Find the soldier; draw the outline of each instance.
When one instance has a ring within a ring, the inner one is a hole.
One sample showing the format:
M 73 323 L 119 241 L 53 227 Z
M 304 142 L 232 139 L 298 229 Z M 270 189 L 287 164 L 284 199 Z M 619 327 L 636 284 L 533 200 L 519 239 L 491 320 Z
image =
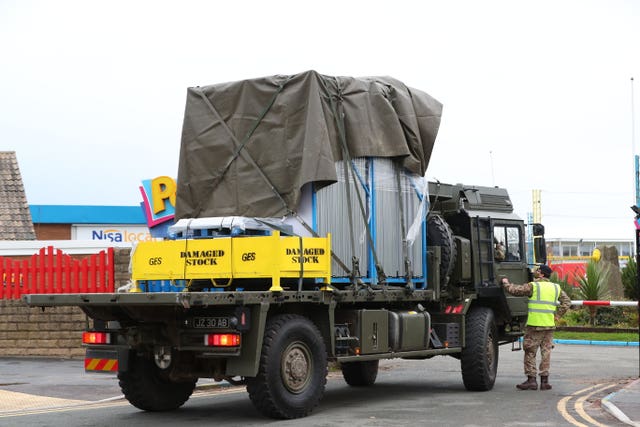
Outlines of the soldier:
M 505 259 L 505 248 L 503 242 L 498 240 L 494 238 L 495 247 L 494 251 L 495 255 L 495 260 L 498 261 L 504 261 Z
M 527 380 L 515 386 L 521 390 L 538 390 L 538 385 L 536 379 L 536 355 L 539 347 L 541 355 L 541 361 L 539 366 L 540 384 L 540 390 L 548 390 L 552 388 L 548 381 L 550 362 L 550 354 L 553 344 L 553 332 L 555 328 L 555 320 L 562 316 L 570 307 L 571 301 L 559 285 L 548 281 L 552 271 L 549 266 L 543 265 L 534 272 L 536 280 L 522 285 L 510 284 L 507 278 L 502 278 L 502 284 L 505 291 L 516 296 L 529 296 L 528 307 L 528 315 L 524 338 L 524 370 Z

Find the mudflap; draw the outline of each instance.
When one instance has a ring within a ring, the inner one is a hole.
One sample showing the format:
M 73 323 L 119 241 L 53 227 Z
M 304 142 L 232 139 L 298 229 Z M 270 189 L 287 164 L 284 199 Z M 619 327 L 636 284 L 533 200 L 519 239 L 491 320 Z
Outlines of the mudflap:
M 128 367 L 129 352 L 128 349 L 91 348 L 87 348 L 86 351 L 84 364 L 86 372 L 97 373 L 115 373 L 127 371 Z

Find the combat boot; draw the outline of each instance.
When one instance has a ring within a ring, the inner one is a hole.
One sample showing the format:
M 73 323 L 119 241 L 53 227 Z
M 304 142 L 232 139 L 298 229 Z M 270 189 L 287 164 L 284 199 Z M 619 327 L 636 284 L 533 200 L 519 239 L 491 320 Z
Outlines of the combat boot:
M 526 381 L 520 384 L 517 384 L 516 387 L 521 390 L 536 390 L 538 389 L 538 385 L 535 376 L 528 376 Z
M 540 384 L 540 390 L 547 390 L 552 389 L 552 387 L 549 383 L 548 380 L 548 376 L 540 376 L 541 383 Z

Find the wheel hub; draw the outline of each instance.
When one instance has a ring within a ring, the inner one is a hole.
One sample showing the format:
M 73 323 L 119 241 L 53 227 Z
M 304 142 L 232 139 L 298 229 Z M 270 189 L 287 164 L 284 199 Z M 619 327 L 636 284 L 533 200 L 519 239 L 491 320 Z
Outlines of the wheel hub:
M 495 352 L 493 336 L 491 335 L 490 335 L 487 340 L 486 347 L 486 354 L 487 366 L 489 369 L 492 365 L 493 366 L 496 355 Z
M 282 375 L 285 387 L 292 393 L 299 393 L 306 387 L 310 380 L 311 375 L 310 358 L 309 350 L 299 342 L 298 344 L 292 344 L 283 355 L 282 368 Z
M 164 347 L 158 347 L 154 349 L 154 360 L 157 367 L 164 370 L 168 368 L 171 364 L 172 359 L 171 354 L 171 348 L 162 346 Z

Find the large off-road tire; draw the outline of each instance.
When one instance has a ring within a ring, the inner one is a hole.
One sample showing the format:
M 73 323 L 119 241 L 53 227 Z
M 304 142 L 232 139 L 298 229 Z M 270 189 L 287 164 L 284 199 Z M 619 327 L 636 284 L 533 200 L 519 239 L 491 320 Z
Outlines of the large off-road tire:
M 379 365 L 379 360 L 373 360 L 371 361 L 353 362 L 341 363 L 340 365 L 344 379 L 348 385 L 356 387 L 362 387 L 374 385 L 377 376 Z
M 457 252 L 451 228 L 447 222 L 439 215 L 433 214 L 428 217 L 427 232 L 427 244 L 430 246 L 441 246 L 441 262 L 439 268 L 441 286 L 446 286 L 454 269 Z
M 247 378 L 247 390 L 253 403 L 264 415 L 274 418 L 292 419 L 306 416 L 318 405 L 324 393 L 327 374 L 327 357 L 326 346 L 318 329 L 308 318 L 298 315 L 286 314 L 275 316 L 267 321 L 258 374 L 255 378 Z
M 153 360 L 140 357 L 132 354 L 129 360 L 129 370 L 118 373 L 119 385 L 125 397 L 133 406 L 146 411 L 168 411 L 176 409 L 183 405 L 189 398 L 195 388 L 197 379 L 181 382 L 170 381 L 163 370 L 157 367 Z
M 486 391 L 492 389 L 496 378 L 499 353 L 497 332 L 493 310 L 486 307 L 473 307 L 466 316 L 465 343 L 461 356 L 461 365 L 464 384 L 467 390 L 476 391 Z

